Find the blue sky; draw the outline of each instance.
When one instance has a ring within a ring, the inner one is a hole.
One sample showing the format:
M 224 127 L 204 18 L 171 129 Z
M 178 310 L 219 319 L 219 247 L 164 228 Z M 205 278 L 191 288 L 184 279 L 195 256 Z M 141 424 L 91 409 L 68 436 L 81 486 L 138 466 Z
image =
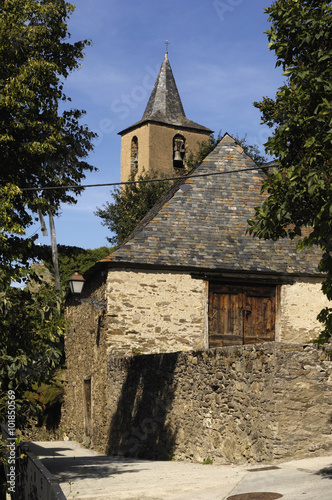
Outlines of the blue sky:
M 65 84 L 65 93 L 72 98 L 72 107 L 86 110 L 84 121 L 90 129 L 98 133 L 94 151 L 87 160 L 98 168 L 98 172 L 88 174 L 84 184 L 118 182 L 120 178 L 120 137 L 117 133 L 139 120 L 142 116 L 165 53 L 165 41 L 169 40 L 169 59 L 187 117 L 218 132 L 228 133 L 242 137 L 247 133 L 247 143 L 258 145 L 262 150 L 269 133 L 267 127 L 260 124 L 260 112 L 251 104 L 265 96 L 274 97 L 277 89 L 284 81 L 280 68 L 275 68 L 276 57 L 268 48 L 268 39 L 264 31 L 270 27 L 263 9 L 271 4 L 265 0 L 164 0 L 160 2 L 153 0 L 78 0 L 77 6 L 68 23 L 72 42 L 81 39 L 91 39 L 93 44 L 85 49 L 86 54 L 80 69 L 70 75 Z M 94 214 L 96 208 L 111 200 L 110 188 L 87 188 L 78 199 L 77 205 L 62 207 L 61 216 L 55 219 L 58 244 L 95 248 L 107 245 L 108 231 Z M 40 243 L 49 244 L 49 238 L 40 237 Z M 31 227 L 28 235 L 39 229 Z

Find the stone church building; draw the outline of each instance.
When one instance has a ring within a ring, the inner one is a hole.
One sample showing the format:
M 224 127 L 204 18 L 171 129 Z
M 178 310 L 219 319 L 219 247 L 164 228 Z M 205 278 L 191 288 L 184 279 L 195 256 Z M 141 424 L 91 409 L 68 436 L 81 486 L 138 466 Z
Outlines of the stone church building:
M 95 443 L 103 440 L 102 430 L 108 417 L 102 410 L 108 403 L 108 361 L 110 356 L 129 356 L 141 354 L 205 351 L 216 347 L 260 344 L 265 342 L 288 343 L 308 342 L 320 333 L 320 325 L 316 319 L 319 312 L 327 303 L 321 291 L 322 276 L 318 269 L 319 250 L 297 252 L 294 241 L 283 239 L 275 242 L 255 239 L 246 233 L 247 221 L 254 215 L 254 208 L 262 203 L 261 184 L 268 172 L 256 165 L 231 136 L 226 133 L 214 150 L 190 173 L 186 173 L 186 155 L 209 137 L 211 130 L 186 118 L 166 53 L 153 90 L 141 120 L 121 132 L 121 178 L 126 181 L 131 173 L 140 172 L 143 167 L 147 171 L 173 175 L 184 174 L 143 219 L 125 243 L 113 253 L 94 265 L 84 276 L 86 281 L 81 296 L 68 296 L 66 314 L 71 323 L 71 332 L 66 336 L 67 387 L 64 422 L 75 421 L 74 438 L 85 435 Z M 99 411 L 94 417 L 93 406 L 98 407 Z
M 168 58 L 168 53 L 166 53 L 145 111 L 141 120 L 120 132 L 121 138 L 121 182 L 126 181 L 133 174 L 141 174 L 144 168 L 145 173 L 156 174 L 161 174 L 165 176 L 183 175 L 187 172 L 186 161 L 188 153 L 196 151 L 200 143 L 208 140 L 210 135 L 213 131 L 187 118 L 185 114 Z

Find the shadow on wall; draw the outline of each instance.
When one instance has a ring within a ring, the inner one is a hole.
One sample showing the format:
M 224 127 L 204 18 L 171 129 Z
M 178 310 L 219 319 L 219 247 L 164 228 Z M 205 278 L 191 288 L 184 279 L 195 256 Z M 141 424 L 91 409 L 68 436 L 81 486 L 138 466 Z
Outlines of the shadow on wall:
M 174 373 L 179 353 L 170 353 L 166 355 L 153 355 L 135 356 L 124 359 L 126 373 L 120 396 L 110 426 L 108 445 L 108 454 L 113 455 L 119 455 L 149 459 L 168 460 L 172 459 L 177 430 L 170 426 L 167 416 L 172 404 L 176 388 L 176 384 L 174 380 Z M 110 361 L 110 372 L 109 387 L 112 387 L 112 361 Z

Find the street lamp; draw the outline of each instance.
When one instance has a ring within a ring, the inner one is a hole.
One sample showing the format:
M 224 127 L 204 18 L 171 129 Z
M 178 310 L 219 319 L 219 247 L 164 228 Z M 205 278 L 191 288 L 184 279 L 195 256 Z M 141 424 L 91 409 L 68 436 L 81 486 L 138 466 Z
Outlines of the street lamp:
M 74 274 L 70 277 L 69 282 L 70 289 L 72 294 L 81 294 L 85 280 L 78 270 L 75 270 Z

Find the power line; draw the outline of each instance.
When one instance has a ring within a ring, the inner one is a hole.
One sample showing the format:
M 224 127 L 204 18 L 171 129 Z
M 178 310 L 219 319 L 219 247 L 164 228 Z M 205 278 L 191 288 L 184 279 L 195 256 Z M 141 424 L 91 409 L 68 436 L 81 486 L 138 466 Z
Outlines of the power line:
M 36 234 L 43 228 L 40 227 L 42 226 L 38 227 L 38 229 L 33 232 L 34 233 L 29 236 L 27 236 L 27 239 L 30 239 L 31 238 Z
M 154 179 L 145 179 L 128 181 L 111 183 L 90 184 L 71 186 L 73 185 L 51 186 L 37 187 L 19 188 L 23 191 L 40 191 L 65 189 L 68 190 L 82 189 L 96 187 L 110 187 L 126 185 L 158 182 L 162 182 L 176 180 L 185 180 L 193 178 L 205 177 L 217 175 L 224 175 L 229 174 L 240 173 L 250 171 L 256 171 L 270 168 L 272 165 L 262 165 L 264 166 L 249 168 L 232 170 L 228 171 L 218 172 L 211 172 L 203 174 L 190 175 L 190 174 L 183 176 L 170 177 Z

